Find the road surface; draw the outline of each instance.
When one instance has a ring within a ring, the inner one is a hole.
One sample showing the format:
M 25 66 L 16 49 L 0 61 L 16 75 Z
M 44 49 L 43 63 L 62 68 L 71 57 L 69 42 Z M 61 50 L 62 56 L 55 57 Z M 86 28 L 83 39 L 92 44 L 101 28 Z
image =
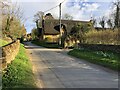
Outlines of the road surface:
M 78 59 L 70 56 L 66 54 L 67 50 L 55 49 L 49 49 L 34 45 L 29 42 L 27 42 L 25 47 L 26 47 L 28 53 L 33 66 L 33 71 L 35 75 L 36 79 L 36 83 L 39 88 L 118 88 L 118 76 L 117 72 L 112 71 L 101 67 L 102 66 L 95 65 L 83 60 Z

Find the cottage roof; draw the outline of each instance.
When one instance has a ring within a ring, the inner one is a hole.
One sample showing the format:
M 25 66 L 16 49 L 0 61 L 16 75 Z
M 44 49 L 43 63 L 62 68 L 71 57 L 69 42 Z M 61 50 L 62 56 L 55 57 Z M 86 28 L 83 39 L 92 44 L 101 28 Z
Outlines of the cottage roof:
M 59 29 L 58 31 L 59 24 L 59 20 L 58 19 L 54 19 L 50 20 L 46 19 L 45 21 L 44 19 L 44 34 L 49 35 L 55 35 L 59 34 Z M 84 21 L 70 20 L 61 20 L 62 25 L 64 25 L 65 26 L 67 31 L 69 32 L 73 26 L 78 24 L 79 23 L 90 23 L 90 21 Z M 56 30 L 56 28 L 57 28 L 57 29 Z

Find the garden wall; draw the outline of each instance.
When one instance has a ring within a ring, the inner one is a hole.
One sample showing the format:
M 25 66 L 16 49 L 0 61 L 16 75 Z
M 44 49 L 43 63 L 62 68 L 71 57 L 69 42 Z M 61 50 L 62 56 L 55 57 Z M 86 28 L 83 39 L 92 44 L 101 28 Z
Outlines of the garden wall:
M 120 45 L 111 45 L 97 44 L 78 44 L 79 49 L 80 48 L 83 48 L 92 50 L 105 51 L 110 51 L 120 53 Z
M 2 69 L 5 69 L 7 66 L 7 64 L 11 63 L 12 60 L 14 60 L 19 51 L 20 43 L 20 41 L 18 40 L 15 41 L 9 44 L 2 47 Z

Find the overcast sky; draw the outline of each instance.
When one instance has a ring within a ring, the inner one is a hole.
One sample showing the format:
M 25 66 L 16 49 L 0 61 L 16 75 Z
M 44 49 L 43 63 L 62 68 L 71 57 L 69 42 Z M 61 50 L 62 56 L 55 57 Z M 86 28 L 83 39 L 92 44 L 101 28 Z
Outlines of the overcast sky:
M 90 20 L 92 15 L 95 18 L 100 18 L 98 17 L 106 16 L 106 18 L 108 18 L 110 13 L 111 13 L 111 11 L 113 7 L 112 8 L 112 3 L 110 3 L 116 0 L 103 0 L 105 1 L 99 0 L 64 0 L 66 1 L 62 0 L 12 0 L 12 2 L 17 2 L 20 6 L 22 9 L 24 13 L 24 18 L 25 16 L 26 20 L 24 23 L 28 33 L 30 33 L 32 29 L 32 28 L 36 27 L 35 23 L 33 22 L 33 18 L 35 14 L 39 11 L 45 11 L 51 8 L 57 6 L 55 5 L 59 5 L 60 2 L 64 1 L 64 3 L 62 5 L 62 15 L 63 17 L 65 13 L 66 13 L 70 14 L 73 18 L 74 20 L 78 20 L 83 21 Z M 45 13 L 45 14 L 47 13 L 51 13 L 55 18 L 59 17 L 59 7 L 56 7 L 56 8 Z

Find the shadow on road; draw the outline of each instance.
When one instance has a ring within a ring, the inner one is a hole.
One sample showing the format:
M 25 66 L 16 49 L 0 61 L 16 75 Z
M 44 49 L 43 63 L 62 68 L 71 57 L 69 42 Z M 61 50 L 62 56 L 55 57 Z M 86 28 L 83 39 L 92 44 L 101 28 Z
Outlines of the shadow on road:
M 25 46 L 26 49 L 39 49 L 41 47 L 35 46 Z

